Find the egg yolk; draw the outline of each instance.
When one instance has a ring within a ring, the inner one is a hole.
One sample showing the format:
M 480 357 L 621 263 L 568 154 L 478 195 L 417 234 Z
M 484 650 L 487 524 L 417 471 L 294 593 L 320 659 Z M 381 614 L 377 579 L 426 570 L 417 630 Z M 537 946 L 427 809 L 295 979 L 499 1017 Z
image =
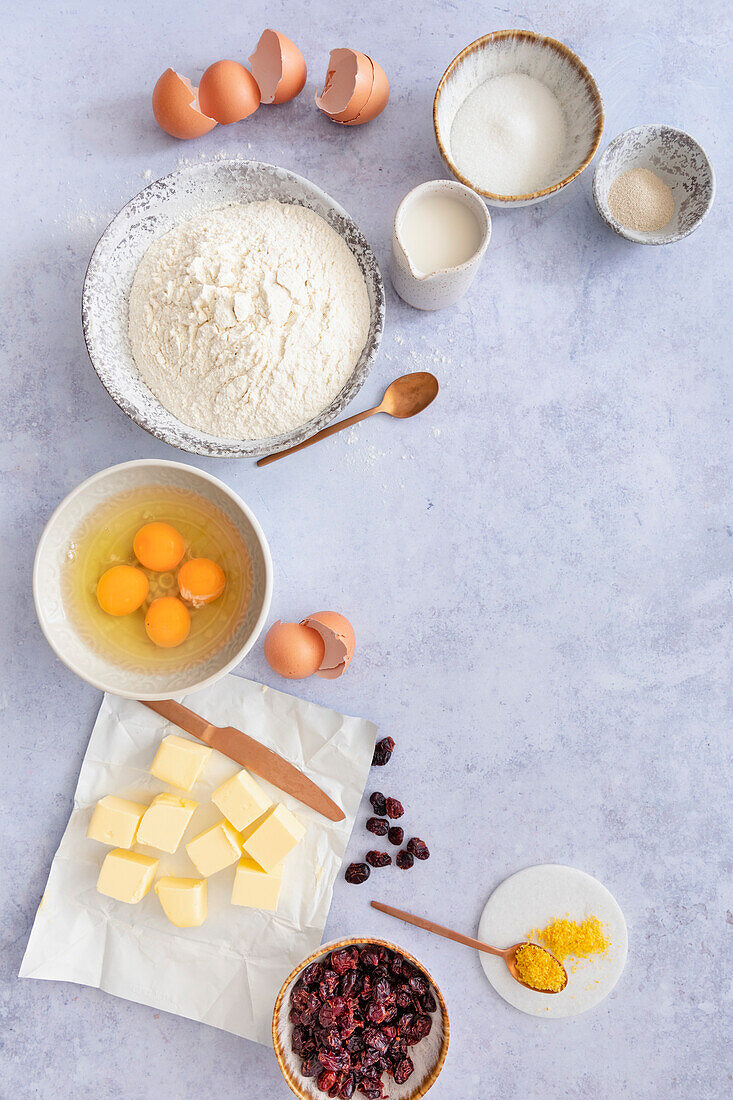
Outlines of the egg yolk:
M 184 603 L 176 597 L 161 597 L 150 604 L 145 619 L 145 628 L 149 638 L 156 645 L 163 648 L 173 648 L 185 641 L 188 636 L 191 625 L 190 613 Z
M 134 538 L 133 547 L 136 558 L 146 568 L 156 572 L 163 572 L 175 569 L 181 560 L 185 550 L 183 538 L 176 528 L 164 522 L 151 522 L 140 528 Z
M 140 569 L 127 565 L 117 565 L 104 572 L 97 585 L 96 593 L 98 602 L 103 611 L 113 616 L 125 616 L 138 609 L 142 604 L 148 594 L 149 584 L 147 577 Z
M 207 558 L 195 558 L 186 562 L 180 567 L 177 577 L 180 594 L 183 599 L 193 604 L 194 607 L 199 607 L 218 598 L 223 591 L 226 583 L 225 573 L 217 563 Z

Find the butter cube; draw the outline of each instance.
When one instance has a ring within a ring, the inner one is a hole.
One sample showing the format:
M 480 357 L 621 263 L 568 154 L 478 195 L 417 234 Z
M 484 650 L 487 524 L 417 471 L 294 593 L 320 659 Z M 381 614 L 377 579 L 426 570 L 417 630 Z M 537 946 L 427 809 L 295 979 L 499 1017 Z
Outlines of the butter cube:
M 150 806 L 146 809 L 139 826 L 137 836 L 138 843 L 152 847 L 171 854 L 177 850 L 183 835 L 198 805 L 196 801 L 165 793 L 156 796 Z
M 271 872 L 301 840 L 305 834 L 306 829 L 291 812 L 288 808 L 278 803 L 244 830 L 241 837 L 244 850 L 267 872 Z
M 168 735 L 162 740 L 150 769 L 150 773 L 163 781 L 187 791 L 191 789 L 200 776 L 212 750 L 208 746 L 174 735 Z
M 97 882 L 97 890 L 102 894 L 120 901 L 131 904 L 138 903 L 147 893 L 151 886 L 159 863 L 157 859 L 118 848 L 107 853 L 103 862 Z
M 207 915 L 207 884 L 205 879 L 199 879 L 169 876 L 162 876 L 156 883 L 154 888 L 166 916 L 171 923 L 180 928 L 197 927 L 203 924 Z
M 272 801 L 247 771 L 243 770 L 235 775 L 214 791 L 211 797 L 213 802 L 229 822 L 240 832 L 271 807 Z
M 95 808 L 86 834 L 89 838 L 117 848 L 130 848 L 134 842 L 136 833 L 141 819 L 148 806 L 114 796 L 109 795 L 102 798 Z
M 205 877 L 212 875 L 236 862 L 241 856 L 241 843 L 237 833 L 228 822 L 222 820 L 197 836 L 186 845 L 187 853 L 201 875 Z
M 265 872 L 255 861 L 244 854 L 237 866 L 231 900 L 232 905 L 244 906 L 272 911 L 276 911 L 282 880 L 282 869 L 279 865 L 270 873 Z

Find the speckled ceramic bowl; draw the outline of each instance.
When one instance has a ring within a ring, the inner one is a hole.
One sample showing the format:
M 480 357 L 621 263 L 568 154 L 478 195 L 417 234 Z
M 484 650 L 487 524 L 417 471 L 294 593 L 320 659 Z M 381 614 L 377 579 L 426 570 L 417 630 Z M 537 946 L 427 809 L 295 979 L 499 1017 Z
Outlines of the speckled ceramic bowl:
M 154 460 L 137 460 L 107 468 L 84 481 L 61 502 L 48 521 L 38 543 L 33 570 L 33 593 L 37 616 L 43 632 L 56 655 L 78 676 L 100 689 L 122 697 L 152 700 L 192 692 L 212 684 L 237 665 L 253 646 L 266 621 L 272 594 L 272 562 L 267 541 L 257 520 L 245 503 L 220 480 L 187 464 Z M 113 497 L 123 501 L 140 488 L 152 485 L 198 495 L 211 502 L 236 530 L 246 546 L 252 566 L 252 594 L 248 605 L 236 613 L 220 646 L 197 662 L 184 668 L 156 669 L 146 672 L 120 658 L 113 660 L 93 632 L 83 629 L 68 615 L 64 597 L 66 574 L 74 538 L 83 533 L 90 517 Z
M 325 426 L 346 407 L 360 389 L 376 356 L 384 326 L 385 298 L 382 278 L 374 255 L 366 239 L 345 210 L 315 185 L 288 170 L 258 162 L 223 160 L 190 166 L 150 184 L 121 209 L 106 229 L 94 251 L 85 278 L 82 303 L 83 330 L 90 358 L 102 383 L 121 409 L 137 424 L 170 445 L 193 453 L 222 457 L 248 457 L 268 454 L 302 442 Z M 143 381 L 134 362 L 128 335 L 128 297 L 138 264 L 153 240 L 204 209 L 236 202 L 262 201 L 268 199 L 305 206 L 319 214 L 344 240 L 355 257 L 365 279 L 371 314 L 367 341 L 348 381 L 330 404 L 310 420 L 289 433 L 264 439 L 238 440 L 213 436 L 183 423 L 160 403 Z
M 482 36 L 464 49 L 450 64 L 441 78 L 434 98 L 433 121 L 439 152 L 449 171 L 461 182 L 481 194 L 490 206 L 521 206 L 535 204 L 564 188 L 582 173 L 598 151 L 604 124 L 603 105 L 599 90 L 591 74 L 573 51 L 557 40 L 522 30 L 503 30 Z M 522 73 L 542 81 L 556 96 L 565 114 L 567 129 L 566 146 L 551 179 L 542 182 L 538 189 L 528 194 L 504 195 L 487 191 L 463 175 L 453 159 L 450 140 L 453 122 L 459 109 L 469 94 L 488 79 L 511 73 Z
M 650 124 L 628 129 L 613 140 L 600 158 L 594 174 L 593 195 L 599 214 L 612 230 L 631 242 L 650 245 L 661 245 L 675 242 L 695 231 L 711 208 L 715 192 L 715 178 L 709 159 L 700 145 L 686 132 L 666 125 Z M 674 199 L 674 212 L 669 223 L 661 229 L 651 232 L 640 232 L 624 227 L 612 216 L 608 200 L 610 188 L 618 175 L 636 168 L 650 169 L 671 188 Z
M 421 963 L 401 947 L 390 942 L 369 937 L 354 937 L 324 945 L 295 968 L 285 981 L 278 995 L 273 1012 L 272 1037 L 278 1064 L 285 1080 L 293 1093 L 301 1100 L 324 1100 L 324 1094 L 317 1087 L 314 1079 L 304 1077 L 300 1071 L 301 1059 L 293 1054 L 291 1048 L 292 1024 L 289 1019 L 290 993 L 303 970 L 329 952 L 340 948 L 353 946 L 380 945 L 401 954 L 424 974 L 430 983 L 431 990 L 438 1004 L 438 1009 L 433 1015 L 433 1026 L 430 1036 L 409 1050 L 415 1064 L 415 1071 L 404 1085 L 398 1085 L 384 1073 L 383 1080 L 388 1100 L 421 1100 L 435 1083 L 444 1065 L 448 1050 L 450 1034 L 450 1023 L 444 999 L 433 978 Z M 354 1093 L 354 1100 L 358 1100 L 361 1095 Z

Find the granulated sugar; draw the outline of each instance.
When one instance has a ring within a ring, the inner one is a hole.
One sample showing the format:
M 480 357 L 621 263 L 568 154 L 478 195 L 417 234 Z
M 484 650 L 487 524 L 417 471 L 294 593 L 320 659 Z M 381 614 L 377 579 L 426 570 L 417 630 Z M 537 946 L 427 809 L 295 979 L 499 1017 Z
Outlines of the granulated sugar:
M 451 155 L 459 171 L 478 188 L 500 195 L 520 195 L 533 193 L 557 182 L 553 175 L 562 155 L 566 140 L 566 120 L 559 102 L 551 90 L 542 82 L 525 74 L 511 73 L 487 80 L 471 92 L 457 112 L 451 129 L 450 140 Z

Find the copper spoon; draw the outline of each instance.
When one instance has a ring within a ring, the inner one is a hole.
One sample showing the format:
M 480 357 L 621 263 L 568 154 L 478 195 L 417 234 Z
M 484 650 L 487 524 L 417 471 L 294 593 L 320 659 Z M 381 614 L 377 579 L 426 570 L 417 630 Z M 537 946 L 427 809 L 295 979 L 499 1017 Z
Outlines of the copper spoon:
M 301 450 L 344 429 L 381 412 L 399 418 L 409 418 L 423 411 L 436 398 L 439 388 L 437 377 L 428 372 L 415 372 L 400 377 L 391 383 L 378 406 L 329 426 L 297 445 L 259 459 L 257 463 L 258 467 L 267 465 L 283 457 Z
M 457 942 L 483 952 L 503 958 L 511 975 L 518 983 L 535 992 L 548 993 L 561 992 L 567 985 L 567 973 L 562 966 L 565 979 L 561 990 L 539 990 L 522 981 L 516 970 L 515 956 L 519 948 L 527 946 L 528 940 L 503 950 L 492 947 L 476 939 L 464 935 L 425 919 L 391 907 L 376 901 L 371 901 L 372 907 L 380 911 L 450 940 Z M 538 948 L 554 958 L 552 954 L 544 948 Z

